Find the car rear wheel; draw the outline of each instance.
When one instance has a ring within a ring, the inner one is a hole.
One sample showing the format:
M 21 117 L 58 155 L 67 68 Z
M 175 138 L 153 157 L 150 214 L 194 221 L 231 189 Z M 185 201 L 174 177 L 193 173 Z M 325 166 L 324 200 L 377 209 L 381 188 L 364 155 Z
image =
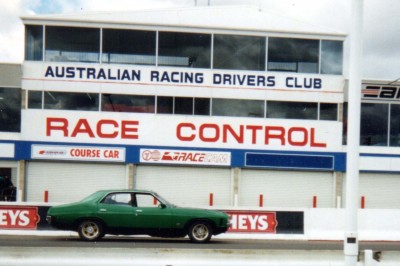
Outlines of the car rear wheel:
M 199 243 L 205 243 L 209 241 L 211 239 L 212 235 L 212 229 L 211 225 L 207 222 L 201 221 L 195 221 L 189 228 L 189 230 L 188 235 L 192 242 Z
M 95 241 L 100 239 L 104 236 L 103 227 L 101 223 L 101 222 L 96 221 L 92 220 L 85 220 L 80 223 L 78 227 L 78 232 L 81 239 L 88 241 Z

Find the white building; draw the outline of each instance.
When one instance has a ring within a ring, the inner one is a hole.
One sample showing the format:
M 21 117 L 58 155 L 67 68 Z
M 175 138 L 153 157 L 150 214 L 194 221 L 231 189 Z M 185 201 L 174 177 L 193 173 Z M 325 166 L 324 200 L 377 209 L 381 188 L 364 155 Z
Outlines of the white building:
M 12 171 L 13 179 L 20 189 L 20 197 L 26 201 L 43 201 L 46 192 L 51 202 L 65 202 L 77 200 L 93 191 L 104 188 L 143 188 L 155 190 L 177 204 L 231 206 L 298 207 L 335 207 L 343 201 L 346 157 L 343 131 L 346 90 L 346 34 L 294 21 L 248 6 L 222 6 L 115 13 L 116 12 L 26 17 L 22 19 L 26 27 L 25 58 L 22 67 L 21 104 L 21 128 L 1 132 L 0 170 Z M 362 123 L 362 170 L 360 190 L 370 208 L 400 208 L 398 150 L 392 124 L 386 124 L 386 140 L 376 126 L 367 127 Z M 373 81 L 374 86 L 365 84 L 363 110 L 374 110 L 382 100 L 389 101 L 386 113 L 372 111 L 373 115 L 394 121 L 398 86 L 388 85 L 395 90 L 392 99 L 387 99 L 383 82 Z M 372 99 L 369 94 L 384 96 Z

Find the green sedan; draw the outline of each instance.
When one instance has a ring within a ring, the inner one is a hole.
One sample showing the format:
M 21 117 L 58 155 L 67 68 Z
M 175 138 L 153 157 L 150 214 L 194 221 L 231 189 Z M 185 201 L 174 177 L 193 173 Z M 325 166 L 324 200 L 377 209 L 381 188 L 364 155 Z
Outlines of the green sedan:
M 230 225 L 229 217 L 226 213 L 218 211 L 188 208 L 180 208 L 170 203 L 154 192 L 141 190 L 104 190 L 96 192 L 79 202 L 51 207 L 48 211 L 47 216 L 48 223 L 57 229 L 77 231 L 81 239 L 89 241 L 96 241 L 101 239 L 105 234 L 124 235 L 147 235 L 161 237 L 185 237 L 187 234 L 192 241 L 198 243 L 204 243 L 209 241 L 213 235 L 217 235 L 226 232 Z

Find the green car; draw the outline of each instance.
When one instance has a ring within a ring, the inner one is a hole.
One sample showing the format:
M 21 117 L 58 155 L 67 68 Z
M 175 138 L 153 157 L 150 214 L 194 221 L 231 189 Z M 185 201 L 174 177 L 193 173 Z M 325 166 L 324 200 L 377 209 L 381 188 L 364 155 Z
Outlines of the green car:
M 187 234 L 192 241 L 198 243 L 204 243 L 209 241 L 213 235 L 221 234 L 227 231 L 230 225 L 230 220 L 228 214 L 218 211 L 187 208 L 180 208 L 170 203 L 152 191 L 136 190 L 103 190 L 96 192 L 84 199 L 76 203 L 54 206 L 49 209 L 46 218 L 49 224 L 58 229 L 77 231 L 81 239 L 89 241 L 95 241 L 101 239 L 105 234 L 122 235 L 147 235 L 161 237 L 185 237 Z

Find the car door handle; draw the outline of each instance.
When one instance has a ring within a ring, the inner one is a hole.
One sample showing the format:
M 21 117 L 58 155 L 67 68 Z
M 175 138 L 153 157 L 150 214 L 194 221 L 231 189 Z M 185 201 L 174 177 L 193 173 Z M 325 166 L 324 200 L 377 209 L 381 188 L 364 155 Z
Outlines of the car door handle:
M 140 213 L 144 212 L 141 210 L 136 210 L 136 212 Z
M 101 209 L 98 211 L 103 212 L 107 212 L 107 209 Z

